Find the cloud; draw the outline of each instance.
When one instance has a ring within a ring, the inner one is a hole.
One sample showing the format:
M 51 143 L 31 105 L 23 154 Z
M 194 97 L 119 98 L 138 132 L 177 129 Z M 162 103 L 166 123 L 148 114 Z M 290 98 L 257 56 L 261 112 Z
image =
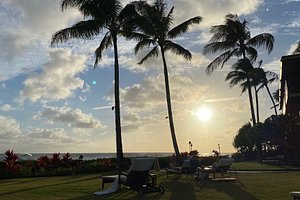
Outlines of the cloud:
M 84 81 L 78 77 L 78 74 L 84 71 L 85 67 L 84 63 L 87 57 L 80 55 L 72 55 L 70 50 L 64 49 L 58 49 L 50 52 L 50 60 L 43 67 L 42 72 L 31 74 L 23 83 L 25 88 L 20 92 L 21 102 L 27 99 L 33 102 L 40 101 L 44 101 L 46 102 L 50 100 L 57 101 L 57 100 L 66 99 L 72 96 L 74 90 L 83 88 Z
M 101 122 L 92 116 L 84 113 L 79 109 L 75 109 L 70 107 L 64 106 L 65 107 L 60 107 L 44 106 L 45 110 L 34 116 L 35 119 L 46 119 L 48 123 L 66 123 L 71 125 L 69 126 L 85 129 L 97 128 L 101 128 L 102 126 Z
M 42 0 L 38 1 L 34 0 L 18 1 L 20 0 L 8 0 L 0 2 L 0 7 L 1 11 L 0 16 L 0 25 L 5 28 L 0 31 L 0 51 L 2 52 L 0 55 L 0 63 L 2 67 L 2 72 L 5 80 L 14 77 L 21 73 L 24 73 L 23 68 L 25 67 L 33 69 L 38 68 L 41 61 L 46 59 L 46 52 L 48 52 L 51 36 L 54 32 L 69 25 L 71 21 L 76 20 L 80 16 L 78 11 L 71 9 L 66 12 L 62 13 L 59 7 L 61 1 L 57 0 L 53 1 Z
M 20 124 L 16 122 L 16 120 L 15 119 L 11 117 L 7 117 L 3 116 L 0 115 L 0 139 L 16 139 L 20 137 L 22 133 L 20 129 Z
M 261 3 L 261 0 L 208 0 L 210 1 L 204 0 L 191 0 L 187 1 L 177 0 L 173 0 L 173 4 L 175 7 L 174 12 L 174 16 L 177 22 L 182 22 L 190 18 L 195 16 L 199 16 L 199 15 L 203 17 L 203 22 L 201 22 L 201 26 L 207 27 L 213 25 L 219 24 L 224 21 L 224 16 L 229 13 L 241 15 L 242 14 L 249 14 L 255 11 Z
M 151 76 L 147 77 L 139 84 L 134 84 L 125 88 L 120 90 L 121 102 L 123 107 L 125 107 L 131 112 L 140 112 L 149 111 L 157 109 L 161 106 L 165 107 L 166 103 L 164 77 L 162 74 L 157 76 Z M 208 87 L 204 85 L 196 85 L 190 78 L 182 76 L 173 76 L 169 76 L 170 82 L 171 97 L 174 104 L 197 104 L 203 97 Z
M 60 128 L 49 129 L 43 128 L 30 128 L 21 140 L 26 141 L 31 145 L 40 145 L 42 144 L 58 146 L 64 145 L 77 144 L 86 143 L 89 141 L 85 139 L 81 139 L 70 136 L 68 136 L 65 130 L 66 129 Z
M 13 107 L 9 104 L 5 104 L 1 106 L 0 109 L 2 111 L 7 112 L 15 110 L 16 108 Z

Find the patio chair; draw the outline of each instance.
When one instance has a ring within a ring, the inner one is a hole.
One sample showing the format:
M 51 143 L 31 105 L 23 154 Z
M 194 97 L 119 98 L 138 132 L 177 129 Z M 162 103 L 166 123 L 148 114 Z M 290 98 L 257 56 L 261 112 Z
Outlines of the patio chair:
M 167 175 L 167 179 L 171 173 L 175 175 L 175 177 L 179 177 L 183 174 L 187 175 L 186 176 L 186 178 L 190 175 L 194 175 L 198 168 L 200 164 L 200 161 L 196 159 L 186 159 L 188 160 L 184 160 L 184 162 L 182 166 L 180 167 L 175 167 L 171 165 L 170 167 L 166 169 Z
M 155 174 L 151 174 L 148 172 L 152 169 L 155 159 L 153 158 L 136 158 L 132 160 L 132 163 L 127 173 L 123 172 L 119 174 L 119 186 L 124 185 L 138 192 L 142 198 L 144 194 L 157 192 L 161 194 L 161 196 L 164 192 L 164 188 L 161 186 L 157 187 L 156 184 L 156 176 Z
M 215 163 L 211 166 L 201 167 L 197 169 L 199 169 L 198 174 L 202 179 L 207 178 L 209 178 L 209 174 L 213 174 L 213 176 L 212 180 L 235 180 L 237 179 L 237 175 L 236 170 L 232 167 L 231 166 L 234 160 L 231 158 L 222 158 L 217 162 Z M 221 177 L 216 178 L 216 174 L 220 173 Z M 234 173 L 234 177 L 228 176 L 230 174 Z M 226 171 L 231 173 L 227 173 L 227 176 L 225 176 Z

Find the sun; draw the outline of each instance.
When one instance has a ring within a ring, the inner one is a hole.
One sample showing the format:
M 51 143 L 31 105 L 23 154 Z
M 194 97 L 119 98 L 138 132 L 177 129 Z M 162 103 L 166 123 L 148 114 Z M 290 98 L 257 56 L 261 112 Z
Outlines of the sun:
M 207 107 L 204 106 L 202 107 L 201 108 L 197 110 L 196 115 L 200 120 L 205 122 L 206 121 L 210 120 L 213 114 L 211 110 Z

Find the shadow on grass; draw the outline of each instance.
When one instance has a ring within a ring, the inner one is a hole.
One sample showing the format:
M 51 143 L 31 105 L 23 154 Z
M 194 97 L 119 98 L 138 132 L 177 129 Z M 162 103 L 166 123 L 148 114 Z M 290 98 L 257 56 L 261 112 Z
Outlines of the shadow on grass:
M 122 200 L 139 200 L 144 199 L 142 200 L 153 199 L 160 199 L 161 197 L 162 196 L 158 193 L 154 193 L 146 194 L 142 197 L 139 196 L 137 192 L 128 188 L 122 188 L 117 192 L 112 194 L 99 196 L 96 196 L 92 194 L 89 194 L 82 196 L 71 198 L 71 200 L 84 200 L 95 199 L 99 199 L 106 200 L 104 199 Z
M 244 185 L 239 180 L 235 181 L 224 181 L 216 182 L 208 180 L 206 180 L 199 183 L 200 190 L 205 189 L 213 189 L 220 193 L 224 193 L 226 194 L 233 199 L 253 200 L 258 200 L 258 198 L 246 191 Z

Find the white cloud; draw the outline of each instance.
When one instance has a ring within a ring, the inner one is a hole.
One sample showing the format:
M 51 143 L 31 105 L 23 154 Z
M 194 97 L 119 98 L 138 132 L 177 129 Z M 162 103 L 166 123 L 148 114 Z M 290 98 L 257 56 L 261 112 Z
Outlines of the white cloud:
M 72 96 L 74 90 L 79 89 L 77 88 L 83 89 L 84 81 L 78 77 L 78 74 L 84 71 L 85 67 L 84 63 L 87 57 L 80 55 L 72 55 L 70 50 L 59 49 L 48 53 L 50 54 L 50 58 L 49 62 L 45 64 L 41 73 L 31 74 L 24 82 L 24 89 L 20 92 L 21 102 L 27 99 L 33 102 L 40 101 L 47 101 L 51 100 L 58 101 L 56 100 L 66 99 Z
M 204 17 L 203 22 L 200 24 L 205 27 L 217 24 L 221 24 L 224 20 L 224 16 L 229 13 L 241 15 L 242 14 L 249 14 L 255 11 L 261 3 L 261 0 L 208 0 L 210 1 L 204 0 L 191 0 L 187 1 L 179 0 L 173 0 L 175 8 L 174 13 L 175 18 L 177 22 L 181 22 L 187 20 L 187 19 L 196 16 L 200 16 Z
M 5 104 L 1 106 L 0 109 L 2 111 L 7 112 L 17 109 L 13 107 L 9 104 Z
M 44 144 L 57 146 L 55 145 L 67 145 L 74 144 L 87 143 L 88 141 L 89 140 L 84 140 L 70 136 L 68 136 L 65 130 L 61 128 L 48 129 L 42 128 L 32 128 L 27 131 L 23 138 L 23 141 L 29 142 L 30 145 L 40 145 Z
M 0 139 L 15 139 L 20 137 L 22 133 L 20 129 L 20 124 L 16 122 L 16 120 L 14 118 L 10 117 L 0 116 Z
M 0 7 L 1 11 L 0 16 L 0 24 L 3 28 L 0 33 L 0 51 L 2 52 L 0 55 L 0 62 L 2 69 L 4 80 L 14 77 L 21 73 L 24 73 L 23 68 L 30 68 L 36 69 L 39 65 L 41 61 L 46 59 L 46 52 L 48 52 L 51 36 L 54 32 L 69 25 L 71 21 L 76 20 L 80 16 L 78 11 L 71 9 L 66 12 L 62 13 L 59 7 L 61 1 L 57 0 L 53 1 L 43 0 L 38 1 L 34 0 L 18 1 L 20 0 L 7 0 L 0 2 Z
M 86 128 L 101 128 L 102 126 L 101 122 L 92 116 L 84 113 L 79 109 L 75 109 L 70 107 L 64 106 L 65 107 L 60 107 L 44 106 L 45 110 L 44 110 L 34 117 L 36 119 L 46 119 L 48 123 L 65 123 L 69 124 L 73 127 L 81 128 L 85 129 Z
M 160 105 L 165 107 L 166 103 L 164 79 L 164 75 L 159 75 L 154 77 L 153 76 L 145 78 L 142 83 L 133 85 L 125 88 L 120 91 L 122 105 L 127 109 L 134 112 L 139 112 L 150 111 L 154 109 L 158 109 Z M 206 90 L 207 90 L 207 86 L 203 85 L 198 85 L 192 82 L 192 80 L 186 77 L 180 76 L 173 76 L 169 76 L 170 82 L 170 86 L 172 102 L 178 104 L 195 104 L 200 101 L 203 97 Z

